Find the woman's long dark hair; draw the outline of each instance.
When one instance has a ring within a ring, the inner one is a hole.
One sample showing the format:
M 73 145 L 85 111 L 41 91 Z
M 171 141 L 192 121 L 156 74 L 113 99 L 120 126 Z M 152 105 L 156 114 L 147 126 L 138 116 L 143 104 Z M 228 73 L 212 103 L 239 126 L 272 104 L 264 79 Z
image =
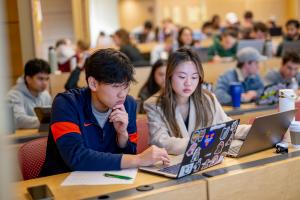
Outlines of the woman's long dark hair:
M 186 26 L 181 28 L 180 28 L 178 32 L 178 35 L 177 40 L 179 48 L 184 47 L 185 44 L 182 42 L 181 37 L 184 31 L 185 30 L 186 30 L 190 31 L 193 36 L 193 30 L 190 28 Z M 194 42 L 193 40 L 191 44 L 188 45 L 192 46 Z
M 159 59 L 153 64 L 152 69 L 147 81 L 146 82 L 141 89 L 138 96 L 144 101 L 145 100 L 151 96 L 156 93 L 161 89 L 159 85 L 156 83 L 155 78 L 155 73 L 157 69 L 163 66 L 166 66 L 166 61 L 161 59 Z M 141 94 L 143 93 L 147 93 L 148 95 L 147 97 Z
M 209 102 L 212 101 L 213 103 L 213 96 L 207 91 L 202 89 L 201 85 L 204 80 L 204 73 L 202 65 L 199 57 L 196 53 L 191 50 L 187 48 L 181 48 L 176 51 L 170 55 L 167 64 L 166 78 L 165 87 L 162 93 L 157 102 L 161 107 L 165 117 L 169 124 L 172 132 L 174 136 L 178 137 L 182 137 L 180 130 L 175 117 L 175 111 L 177 103 L 176 100 L 176 95 L 172 87 L 172 79 L 173 73 L 178 65 L 184 62 L 193 62 L 197 69 L 199 76 L 199 81 L 198 86 L 194 92 L 190 97 L 193 101 L 195 105 L 196 121 L 196 127 L 204 127 L 212 124 L 213 118 L 213 114 L 215 107 L 211 107 Z

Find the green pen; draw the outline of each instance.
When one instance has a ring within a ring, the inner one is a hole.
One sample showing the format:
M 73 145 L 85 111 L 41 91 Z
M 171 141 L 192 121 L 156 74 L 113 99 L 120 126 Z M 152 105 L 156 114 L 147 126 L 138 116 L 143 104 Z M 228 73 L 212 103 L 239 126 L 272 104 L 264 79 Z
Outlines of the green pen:
M 108 173 L 104 173 L 104 176 L 107 177 L 115 178 L 127 180 L 131 180 L 133 178 L 130 177 L 121 175 Z

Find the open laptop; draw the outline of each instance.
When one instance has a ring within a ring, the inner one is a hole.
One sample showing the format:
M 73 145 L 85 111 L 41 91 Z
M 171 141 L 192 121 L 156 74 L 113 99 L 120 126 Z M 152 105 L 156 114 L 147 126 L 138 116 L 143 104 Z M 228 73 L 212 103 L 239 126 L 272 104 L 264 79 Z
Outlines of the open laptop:
M 282 54 L 283 56 L 285 52 L 289 52 L 293 51 L 299 54 L 300 56 L 300 41 L 286 41 L 284 42 L 283 43 L 283 49 Z
M 51 107 L 35 107 L 34 110 L 36 114 L 36 115 L 38 118 L 40 123 L 39 132 L 47 132 L 49 131 L 49 127 L 51 116 Z
M 233 138 L 235 132 L 239 123 L 239 120 L 232 120 L 224 123 L 213 125 L 213 126 L 196 130 L 192 133 L 187 146 L 184 154 L 171 158 L 171 162 L 170 166 L 163 166 L 162 163 L 157 163 L 156 165 L 148 167 L 144 167 L 138 168 L 144 171 L 173 178 L 180 178 L 205 169 L 209 167 L 213 166 L 222 162 L 224 157 L 228 151 Z
M 256 103 L 258 105 L 270 105 L 277 104 L 279 101 L 279 90 L 281 89 L 285 89 L 289 87 L 290 83 L 286 82 L 285 83 L 281 83 L 268 85 L 264 87 L 263 93 L 261 94 L 259 98 L 257 98 Z
M 269 29 L 270 36 L 282 36 L 283 31 L 282 33 L 282 27 L 274 27 Z
M 291 110 L 289 111 L 281 112 L 269 115 L 262 116 L 255 119 L 246 137 L 244 142 L 239 140 L 234 140 L 231 145 L 231 146 L 227 155 L 231 157 L 240 157 L 261 151 L 271 148 L 281 141 L 295 115 L 296 110 Z
M 256 49 L 261 55 L 263 52 L 264 44 L 264 40 L 254 39 L 249 39 L 245 40 L 239 40 L 237 50 L 238 51 L 246 47 L 252 47 Z

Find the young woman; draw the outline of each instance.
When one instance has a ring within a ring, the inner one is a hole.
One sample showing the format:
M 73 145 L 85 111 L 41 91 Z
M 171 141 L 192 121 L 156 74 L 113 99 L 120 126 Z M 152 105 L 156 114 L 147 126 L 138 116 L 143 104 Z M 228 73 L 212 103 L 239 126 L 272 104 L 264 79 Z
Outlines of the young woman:
M 182 27 L 178 32 L 178 39 L 177 37 L 178 47 L 180 48 L 185 47 L 189 48 L 193 47 L 193 32 L 191 28 L 187 27 Z
M 174 154 L 176 155 L 184 153 L 190 135 L 193 131 L 202 127 L 205 127 L 231 120 L 225 113 L 214 95 L 201 88 L 204 78 L 204 72 L 199 58 L 196 53 L 186 48 L 181 48 L 174 52 L 169 58 L 167 65 L 165 88 L 159 96 L 153 96 L 145 102 L 144 107 L 148 117 L 150 137 L 151 143 L 166 149 L 169 154 Z M 235 135 L 235 139 L 244 139 L 250 126 L 244 125 L 239 127 Z
M 156 93 L 163 88 L 165 84 L 166 66 L 166 61 L 160 59 L 156 61 L 152 67 L 152 69 L 147 81 L 143 86 L 140 91 L 138 97 L 143 101 L 144 101 Z

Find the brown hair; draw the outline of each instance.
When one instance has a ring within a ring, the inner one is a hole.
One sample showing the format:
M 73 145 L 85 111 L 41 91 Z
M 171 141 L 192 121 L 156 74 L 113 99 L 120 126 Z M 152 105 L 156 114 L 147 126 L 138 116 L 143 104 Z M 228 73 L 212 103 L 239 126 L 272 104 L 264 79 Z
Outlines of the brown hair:
M 126 45 L 131 44 L 130 37 L 129 38 L 129 33 L 124 29 L 120 29 L 116 31 L 115 34 L 115 35 L 119 37 L 121 41 L 121 45 Z
M 176 99 L 176 95 L 173 91 L 171 81 L 173 73 L 176 67 L 181 63 L 190 61 L 194 63 L 196 67 L 199 74 L 199 83 L 195 91 L 190 97 L 193 101 L 195 105 L 195 112 L 199 114 L 196 115 L 196 127 L 202 126 L 204 127 L 212 124 L 213 116 L 213 112 L 211 106 L 207 106 L 210 104 L 209 99 L 213 102 L 213 97 L 208 91 L 204 91 L 201 86 L 204 80 L 204 73 L 199 56 L 191 50 L 187 48 L 181 48 L 171 54 L 168 60 L 167 65 L 166 77 L 165 88 L 162 93 L 158 100 L 157 104 L 160 104 L 164 115 L 170 126 L 171 130 L 176 137 L 182 137 L 181 133 L 175 118 Z

